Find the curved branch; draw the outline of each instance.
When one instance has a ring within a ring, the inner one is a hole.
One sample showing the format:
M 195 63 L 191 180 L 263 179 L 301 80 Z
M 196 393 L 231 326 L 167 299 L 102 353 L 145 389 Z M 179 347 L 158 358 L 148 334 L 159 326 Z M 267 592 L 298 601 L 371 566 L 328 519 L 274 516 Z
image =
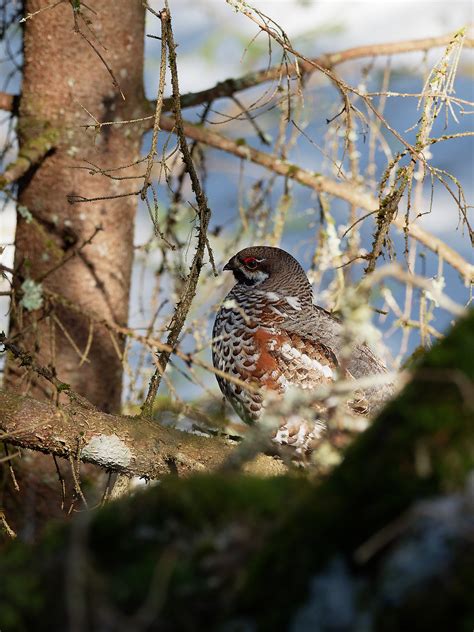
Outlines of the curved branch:
M 378 200 L 368 192 L 343 183 L 338 183 L 324 176 L 311 173 L 293 165 L 281 162 L 278 158 L 237 143 L 220 135 L 185 122 L 183 130 L 187 137 L 259 164 L 272 171 L 281 175 L 292 178 L 306 186 L 341 198 L 370 212 L 380 209 Z M 431 48 L 445 46 L 452 40 L 452 33 L 443 36 L 351 48 L 337 53 L 331 53 L 312 59 L 311 63 L 299 62 L 299 69 L 307 73 L 316 71 L 317 67 L 329 68 L 346 61 L 368 56 L 387 55 L 427 50 Z M 209 89 L 180 96 L 181 107 L 186 108 L 221 97 L 230 96 L 236 92 L 279 77 L 280 67 L 276 66 L 269 69 L 247 74 L 240 78 L 226 80 Z M 412 222 L 408 228 L 409 235 L 440 256 L 463 276 L 469 283 L 474 275 L 474 267 L 444 242 L 416 224 Z M 25 161 L 20 156 L 0 177 L 0 190 L 26 173 L 31 166 L 31 162 Z M 172 119 L 162 116 L 160 124 L 164 130 L 174 131 L 175 123 Z M 396 217 L 392 223 L 400 230 L 407 230 L 403 217 Z M 168 111 L 173 108 L 173 97 L 163 101 L 163 110 Z M 465 38 L 463 45 L 469 48 L 474 48 L 474 38 Z M 154 117 L 150 116 L 147 120 L 139 119 L 149 127 L 153 126 Z M 5 97 L 5 103 L 9 103 L 16 97 L 2 93 Z M 295 65 L 288 65 L 288 73 L 296 73 Z M 41 157 L 36 159 L 36 163 L 54 146 L 53 142 Z
M 337 182 L 323 175 L 305 170 L 294 164 L 283 161 L 278 157 L 255 149 L 246 144 L 238 142 L 200 126 L 185 122 L 183 129 L 186 136 L 207 145 L 260 165 L 273 172 L 292 179 L 316 191 L 335 196 L 367 211 L 376 211 L 380 208 L 378 199 L 362 187 L 358 188 L 352 183 Z M 393 220 L 393 224 L 400 230 L 407 230 L 409 235 L 437 254 L 461 274 L 466 281 L 470 282 L 474 277 L 474 266 L 469 263 L 460 255 L 441 240 L 419 226 L 412 222 L 406 229 L 405 218 L 399 215 Z M 173 132 L 175 128 L 175 122 L 171 117 L 162 116 L 160 123 L 161 129 Z
M 226 460 L 235 448 L 235 444 L 219 437 L 208 438 L 165 427 L 155 421 L 108 414 L 73 403 L 57 408 L 53 405 L 10 392 L 0 390 L 0 439 L 13 445 L 68 459 L 72 457 L 124 475 L 155 479 L 171 472 L 181 474 L 197 471 L 207 471 L 219 468 Z M 269 474 L 281 473 L 285 468 L 281 462 L 269 456 L 260 455 L 259 459 L 252 466 L 251 470 Z

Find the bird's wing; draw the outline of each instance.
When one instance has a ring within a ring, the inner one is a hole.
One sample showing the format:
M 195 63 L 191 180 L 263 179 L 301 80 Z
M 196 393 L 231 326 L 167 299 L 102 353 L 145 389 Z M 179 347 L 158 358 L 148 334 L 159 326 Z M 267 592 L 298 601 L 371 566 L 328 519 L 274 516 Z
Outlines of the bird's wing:
M 278 320 L 278 326 L 290 335 L 297 335 L 306 341 L 308 345 L 322 344 L 332 353 L 335 359 L 335 366 L 344 365 L 343 356 L 343 327 L 339 319 L 320 307 L 313 305 L 309 308 L 296 309 L 289 305 L 287 300 L 282 300 L 274 303 L 273 309 L 279 311 L 281 315 L 274 313 Z M 367 344 L 354 345 L 346 366 L 348 373 L 356 379 L 388 372 L 384 361 L 374 353 Z M 375 385 L 364 390 L 363 395 L 369 402 L 369 408 L 373 409 L 377 407 L 391 396 L 393 389 L 392 384 Z
M 340 364 L 342 364 L 343 334 L 343 326 L 337 318 L 322 308 L 313 305 L 311 311 L 292 312 L 280 325 L 289 332 L 296 332 L 312 341 L 318 341 L 322 342 L 331 349 Z M 386 364 L 365 344 L 354 345 L 348 364 L 348 369 L 355 378 L 387 372 Z
M 260 330 L 269 339 L 266 343 L 267 357 L 272 360 L 268 364 L 273 368 L 273 374 L 271 371 L 266 374 L 277 378 L 275 387 L 282 391 L 291 386 L 306 389 L 313 389 L 316 385 L 334 380 L 336 376 L 337 360 L 331 349 L 320 341 L 308 339 L 294 332 L 287 331 L 283 328 L 279 328 L 277 332 L 270 334 Z M 260 359 L 264 358 L 263 353 Z

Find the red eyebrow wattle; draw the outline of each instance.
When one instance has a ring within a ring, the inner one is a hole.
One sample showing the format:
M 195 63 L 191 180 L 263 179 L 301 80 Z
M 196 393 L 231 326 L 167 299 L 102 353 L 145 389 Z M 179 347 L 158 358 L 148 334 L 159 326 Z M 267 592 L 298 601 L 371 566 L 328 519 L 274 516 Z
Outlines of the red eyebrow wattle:
M 247 263 L 251 262 L 256 261 L 255 257 L 247 257 L 242 260 L 244 261 L 242 262 Z

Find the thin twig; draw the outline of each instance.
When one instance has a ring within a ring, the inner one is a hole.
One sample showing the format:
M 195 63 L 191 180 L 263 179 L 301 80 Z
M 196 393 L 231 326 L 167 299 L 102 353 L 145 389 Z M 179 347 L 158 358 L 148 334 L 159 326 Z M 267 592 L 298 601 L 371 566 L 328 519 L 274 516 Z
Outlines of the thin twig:
M 402 168 L 396 180 L 395 185 L 388 195 L 381 199 L 380 206 L 377 215 L 377 224 L 373 241 L 372 250 L 367 257 L 369 262 L 365 272 L 368 274 L 374 271 L 378 259 L 381 254 L 387 238 L 390 227 L 397 213 L 399 204 L 409 181 L 410 176 L 412 172 L 407 172 L 407 168 Z
M 85 497 L 81 487 L 79 478 L 80 476 L 79 468 L 80 466 L 80 450 L 78 450 L 77 463 L 75 463 L 72 455 L 69 455 L 69 461 L 73 478 L 74 484 L 74 488 L 77 495 L 83 502 L 85 507 L 88 508 L 88 503 Z
M 38 283 L 42 282 L 50 275 L 55 272 L 63 266 L 69 261 L 80 253 L 86 246 L 91 244 L 95 237 L 99 232 L 103 230 L 102 224 L 96 227 L 90 237 L 85 240 L 79 247 L 71 249 L 71 251 L 66 255 L 56 264 L 48 270 L 41 275 L 36 281 Z
M 103 56 L 97 48 L 91 41 L 83 32 L 80 28 L 78 21 L 78 15 L 81 15 L 73 6 L 74 29 L 75 33 L 81 36 L 86 42 L 93 50 L 102 62 L 110 76 L 112 80 L 113 85 L 119 92 L 123 100 L 125 100 L 125 97 L 121 89 L 120 85 L 113 72 L 111 68 Z
M 87 400 L 71 389 L 69 385 L 58 378 L 54 369 L 50 367 L 45 367 L 36 363 L 33 359 L 32 355 L 7 338 L 4 332 L 0 332 L 0 345 L 3 345 L 4 349 L 10 351 L 15 358 L 20 362 L 20 366 L 25 367 L 53 384 L 56 389 L 57 393 L 65 392 L 69 398 L 88 409 L 93 405 Z
M 16 492 L 19 492 L 20 490 L 19 484 L 18 484 L 11 460 L 13 457 L 18 455 L 18 452 L 13 455 L 9 454 L 8 444 L 4 442 L 4 449 L 6 457 L 1 461 L 8 461 L 8 467 L 9 471 L 12 481 L 13 487 Z
M 20 23 L 26 22 L 28 20 L 32 18 L 38 14 L 44 11 L 53 9 L 54 8 L 60 4 L 64 3 L 67 0 L 58 0 L 58 1 L 44 7 L 43 7 L 32 13 L 27 13 L 27 15 L 20 19 Z
M 18 536 L 17 535 L 13 529 L 11 528 L 6 519 L 5 513 L 1 510 L 0 511 L 0 527 L 1 529 L 9 538 L 14 539 Z
M 66 496 L 66 489 L 65 480 L 60 470 L 56 455 L 53 454 L 53 459 L 60 484 L 61 488 L 61 510 L 64 511 Z
M 466 311 L 464 307 L 453 300 L 436 288 L 432 279 L 428 279 L 411 273 L 403 269 L 400 264 L 392 263 L 374 271 L 371 275 L 364 278 L 360 285 L 362 287 L 372 287 L 387 277 L 392 277 L 405 284 L 412 285 L 430 293 L 440 306 L 458 317 L 462 317 Z
M 203 262 L 204 253 L 207 245 L 207 230 L 210 218 L 210 211 L 198 177 L 194 167 L 192 157 L 186 139 L 181 111 L 177 65 L 176 60 L 176 50 L 171 23 L 171 17 L 168 4 L 165 0 L 166 12 L 161 14 L 162 22 L 165 22 L 164 37 L 166 36 L 174 102 L 175 126 L 183 159 L 190 177 L 199 212 L 199 221 L 197 245 L 189 273 L 179 302 L 176 307 L 171 323 L 167 342 L 168 346 L 174 349 L 178 341 L 179 336 L 192 303 Z M 142 415 L 151 416 L 154 402 L 162 377 L 168 363 L 171 353 L 163 350 L 157 358 L 157 366 L 160 368 L 155 370 L 150 382 L 148 392 L 142 408 Z
M 150 178 L 156 152 L 160 120 L 163 102 L 166 72 L 166 64 L 167 46 L 166 27 L 168 18 L 164 9 L 159 15 L 161 22 L 161 50 L 160 67 L 158 91 L 157 96 L 151 146 L 147 159 L 147 166 L 141 197 L 143 201 L 147 195 L 147 190 L 151 183 Z

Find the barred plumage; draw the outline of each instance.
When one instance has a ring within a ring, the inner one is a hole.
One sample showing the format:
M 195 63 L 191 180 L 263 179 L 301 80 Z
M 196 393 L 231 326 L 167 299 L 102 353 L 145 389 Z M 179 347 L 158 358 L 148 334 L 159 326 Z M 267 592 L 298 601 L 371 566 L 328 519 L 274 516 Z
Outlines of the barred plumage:
M 281 249 L 268 247 L 250 247 L 236 254 L 223 269 L 233 271 L 237 283 L 224 300 L 216 317 L 213 333 L 213 361 L 216 368 L 238 378 L 244 383 L 257 382 L 261 387 L 258 392 L 248 390 L 233 382 L 217 377 L 219 386 L 240 417 L 249 424 L 262 418 L 266 392 L 273 391 L 283 395 L 291 385 L 305 390 L 333 380 L 340 363 L 342 340 L 342 326 L 336 318 L 322 308 L 314 305 L 311 286 L 302 267 L 290 254 Z M 386 371 L 385 366 L 365 344 L 355 347 L 347 367 L 347 373 L 356 378 Z M 373 408 L 388 396 L 390 389 L 386 388 L 374 389 L 364 393 L 368 408 Z M 291 437 L 299 436 L 298 423 L 290 432 L 284 423 L 279 436 L 280 440 L 292 443 Z M 321 428 L 310 420 L 310 429 Z M 293 441 L 298 444 L 301 438 Z

